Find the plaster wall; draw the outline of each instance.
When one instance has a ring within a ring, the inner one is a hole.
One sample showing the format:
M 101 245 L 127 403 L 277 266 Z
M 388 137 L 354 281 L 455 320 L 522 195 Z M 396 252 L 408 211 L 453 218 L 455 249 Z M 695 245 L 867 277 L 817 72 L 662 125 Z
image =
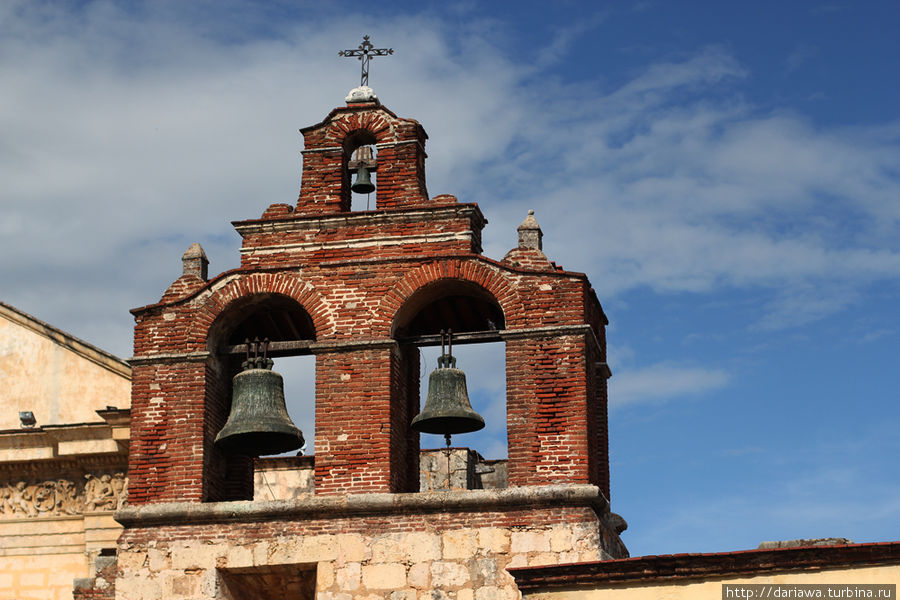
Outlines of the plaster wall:
M 129 408 L 131 388 L 126 366 L 99 353 L 95 355 L 75 341 L 37 323 L 22 324 L 0 315 L 0 380 L 3 384 L 0 388 L 0 430 L 20 429 L 19 411 L 33 411 L 38 426 L 92 422 L 100 421 L 95 411 L 109 406 Z

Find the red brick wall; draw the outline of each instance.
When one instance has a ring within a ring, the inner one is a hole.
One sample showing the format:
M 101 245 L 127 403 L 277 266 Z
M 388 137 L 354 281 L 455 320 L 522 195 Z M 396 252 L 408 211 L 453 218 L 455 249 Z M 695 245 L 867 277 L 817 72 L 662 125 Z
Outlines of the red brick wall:
M 502 309 L 506 328 L 509 461 L 511 485 L 594 482 L 608 492 L 605 379 L 597 374 L 597 363 L 605 361 L 604 314 L 585 276 L 555 268 L 530 268 L 481 256 L 481 230 L 486 222 L 477 205 L 457 203 L 451 195 L 428 200 L 424 185 L 424 131 L 417 122 L 400 118 L 372 103 L 334 110 L 324 122 L 303 131 L 306 144 L 303 184 L 297 209 L 275 204 L 263 218 L 234 223 L 243 239 L 241 267 L 205 282 L 198 277 L 180 279 L 159 303 L 136 309 L 130 499 L 133 504 L 174 500 L 202 501 L 249 497 L 253 484 L 248 460 L 220 453 L 212 443 L 227 416 L 235 360 L 220 357 L 230 331 L 246 311 L 276 297 L 293 302 L 310 316 L 315 331 L 316 377 L 316 493 L 325 494 L 377 491 L 416 491 L 419 436 L 408 427 L 419 408 L 417 348 L 400 346 L 391 339 L 398 321 L 412 318 L 416 309 L 404 309 L 427 286 L 430 298 L 465 283 Z M 378 211 L 348 213 L 346 161 L 355 144 L 370 138 L 379 144 Z
M 334 110 L 322 123 L 302 130 L 305 143 L 302 186 L 297 206 L 298 214 L 323 214 L 348 211 L 350 207 L 350 177 L 346 168 L 353 152 L 362 140 L 369 144 L 373 137 L 377 150 L 377 176 L 376 209 L 407 208 L 426 205 L 428 201 L 425 179 L 424 161 L 425 157 L 424 144 L 427 137 L 422 127 L 414 120 L 398 118 L 390 111 L 374 102 L 357 104 Z M 362 137 L 358 132 L 366 132 Z
M 392 354 L 389 348 L 350 352 L 337 352 L 316 356 L 316 444 L 315 487 L 318 494 L 389 491 L 391 480 L 391 372 Z
M 585 363 L 587 348 L 585 335 L 536 339 L 514 340 L 507 341 L 507 392 L 509 471 L 510 486 L 555 483 L 594 483 L 589 477 L 591 462 L 588 443 L 588 395 Z

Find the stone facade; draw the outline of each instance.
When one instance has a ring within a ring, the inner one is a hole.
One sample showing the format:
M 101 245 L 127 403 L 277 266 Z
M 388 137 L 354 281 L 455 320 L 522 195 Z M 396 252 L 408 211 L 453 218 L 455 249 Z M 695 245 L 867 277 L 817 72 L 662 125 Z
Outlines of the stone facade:
M 102 510 L 113 511 L 122 506 L 126 498 L 127 479 L 122 472 L 100 474 L 92 473 L 85 474 L 82 482 L 63 478 L 44 480 L 24 480 L 0 482 L 0 519 L 29 517 L 33 518 L 57 515 L 75 515 Z
M 312 579 L 317 598 L 518 598 L 518 591 L 506 567 L 545 565 L 610 558 L 604 547 L 623 555 L 624 548 L 595 515 L 604 508 L 593 486 L 565 486 L 419 494 L 366 494 L 344 498 L 332 497 L 276 502 L 147 505 L 125 509 L 117 517 L 127 525 L 119 545 L 118 598 L 230 598 L 234 582 L 261 569 L 280 567 L 286 585 Z

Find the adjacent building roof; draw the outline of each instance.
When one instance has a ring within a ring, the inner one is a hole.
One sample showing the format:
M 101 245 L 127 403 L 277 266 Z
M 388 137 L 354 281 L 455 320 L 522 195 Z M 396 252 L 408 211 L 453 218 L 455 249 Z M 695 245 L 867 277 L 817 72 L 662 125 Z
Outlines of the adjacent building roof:
M 12 322 L 27 328 L 45 337 L 96 364 L 127 378 L 131 378 L 131 367 L 127 362 L 120 358 L 47 323 L 8 304 L 0 301 L 0 316 Z
M 891 564 L 900 564 L 900 541 L 893 542 L 776 548 L 713 553 L 694 553 L 642 556 L 622 559 L 552 566 L 509 568 L 521 592 L 559 588 L 600 587 L 605 585 L 732 577 L 744 575 L 761 575 L 779 572 L 810 571 L 844 567 L 858 567 Z

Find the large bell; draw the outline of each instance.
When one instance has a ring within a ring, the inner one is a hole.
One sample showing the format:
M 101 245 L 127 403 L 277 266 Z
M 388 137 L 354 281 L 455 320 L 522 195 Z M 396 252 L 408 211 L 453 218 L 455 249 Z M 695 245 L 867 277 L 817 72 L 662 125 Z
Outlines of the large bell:
M 356 193 L 363 194 L 368 194 L 375 190 L 375 187 L 370 178 L 369 170 L 364 167 L 360 167 L 357 172 L 355 181 L 351 186 L 351 190 Z
M 274 364 L 273 360 L 263 357 L 248 358 L 241 366 L 245 369 L 233 377 L 233 391 L 231 411 L 226 423 L 215 439 L 216 446 L 224 451 L 253 456 L 277 454 L 301 448 L 305 442 L 302 433 L 292 422 L 286 409 L 283 387 L 283 378 L 280 374 L 271 370 Z
M 430 375 L 428 392 L 424 409 L 412 420 L 411 426 L 414 430 L 425 433 L 442 434 L 449 439 L 449 435 L 476 431 L 485 427 L 484 419 L 472 409 L 468 396 L 464 371 L 456 368 L 456 358 L 450 353 L 442 354 L 438 359 L 438 367 Z

